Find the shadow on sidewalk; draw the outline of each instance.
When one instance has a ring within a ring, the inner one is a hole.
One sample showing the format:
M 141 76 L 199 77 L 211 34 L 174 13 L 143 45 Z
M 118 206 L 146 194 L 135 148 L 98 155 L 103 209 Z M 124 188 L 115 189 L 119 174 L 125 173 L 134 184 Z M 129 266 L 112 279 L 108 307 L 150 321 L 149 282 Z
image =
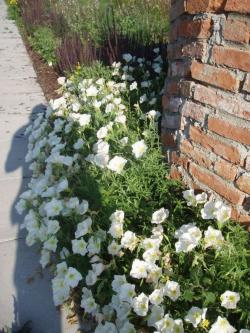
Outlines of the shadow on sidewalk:
M 45 106 L 41 104 L 34 107 L 30 117 L 30 123 L 20 128 L 13 136 L 11 147 L 5 165 L 5 169 L 8 174 L 20 168 L 22 169 L 22 179 L 21 186 L 14 202 L 10 213 L 12 224 L 18 225 L 16 256 L 15 269 L 12 277 L 15 288 L 13 298 L 4 300 L 6 303 L 11 302 L 13 303 L 14 320 L 11 327 L 11 332 L 15 333 L 19 332 L 46 333 L 61 333 L 61 327 L 60 313 L 56 309 L 53 303 L 50 277 L 48 272 L 42 273 L 39 264 L 39 255 L 36 247 L 27 247 L 24 240 L 25 235 L 20 226 L 24 217 L 18 216 L 15 207 L 19 196 L 27 187 L 29 181 L 30 173 L 25 162 L 25 157 L 27 150 L 27 140 L 24 136 L 25 129 L 35 119 L 37 114 L 44 111 Z M 20 149 L 20 145 L 16 145 L 17 140 L 23 140 L 21 147 L 25 146 L 25 153 L 19 158 L 18 150 Z M 27 321 L 31 321 L 32 331 L 27 330 L 20 331 L 20 329 Z M 0 332 L 4 332 L 4 328 L 0 328 Z

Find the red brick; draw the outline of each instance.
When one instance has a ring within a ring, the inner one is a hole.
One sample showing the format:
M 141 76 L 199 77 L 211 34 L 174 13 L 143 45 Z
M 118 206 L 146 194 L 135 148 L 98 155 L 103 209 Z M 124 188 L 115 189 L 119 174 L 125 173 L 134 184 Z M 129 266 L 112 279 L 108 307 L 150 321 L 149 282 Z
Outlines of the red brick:
M 207 149 L 224 158 L 233 163 L 240 163 L 241 159 L 241 156 L 239 150 L 235 147 L 229 144 L 227 144 L 215 139 L 209 135 L 205 133 L 199 129 L 191 125 L 190 130 L 190 138 L 195 142 Z
M 224 39 L 232 41 L 242 43 L 249 43 L 250 31 L 249 27 L 246 21 L 234 18 L 228 18 L 226 22 L 225 23 L 225 27 L 223 33 Z
M 220 135 L 225 137 L 239 142 L 248 145 L 250 145 L 250 128 L 246 128 L 235 125 L 227 121 L 216 118 L 209 117 L 208 122 L 208 129 Z
M 194 160 L 200 165 L 205 167 L 210 168 L 212 164 L 212 162 L 207 155 L 207 154 L 200 150 L 196 148 L 187 140 L 183 140 L 181 143 L 180 148 L 180 152 L 184 153 Z
M 187 170 L 188 169 L 189 161 L 187 157 L 186 156 L 177 154 L 176 150 L 175 152 L 174 150 L 171 154 L 171 163 L 182 166 L 184 168 Z
M 171 21 L 175 20 L 178 16 L 182 15 L 185 11 L 185 1 L 181 1 L 183 0 L 179 1 L 176 1 L 170 8 L 170 21 Z
M 186 77 L 190 76 L 190 62 L 186 61 L 185 62 L 181 61 L 174 61 L 176 62 L 172 62 L 170 66 L 170 72 L 172 77 Z
M 226 199 L 228 201 L 236 205 L 241 205 L 243 202 L 245 198 L 245 194 L 233 187 L 228 184 L 222 179 L 211 172 L 208 171 L 197 166 L 196 164 L 192 163 L 189 168 L 190 172 L 197 180 L 210 188 Z
M 180 115 L 169 115 L 165 113 L 163 116 L 163 122 L 162 120 L 163 126 L 163 128 L 170 129 L 179 129 L 180 125 Z
M 225 179 L 231 181 L 233 181 L 235 178 L 237 174 L 237 167 L 234 165 L 222 159 L 221 159 L 217 161 L 216 160 L 214 167 L 215 172 L 220 176 Z
M 182 80 L 180 83 L 180 86 L 181 94 L 186 97 L 191 98 L 193 95 L 193 89 L 195 85 L 193 81 Z
M 191 118 L 199 122 L 204 122 L 206 114 L 210 111 L 207 108 L 200 105 L 194 103 L 190 101 L 186 101 L 183 106 L 181 112 L 183 116 Z
M 206 43 L 196 42 L 192 42 L 194 43 L 190 43 L 183 46 L 182 51 L 182 55 L 184 56 L 191 57 L 196 59 L 203 60 L 205 56 L 206 56 L 208 51 L 208 47 Z
M 176 80 L 168 80 L 166 84 L 165 92 L 170 95 L 176 95 L 180 94 L 180 84 L 178 79 L 178 81 Z
M 200 85 L 193 86 L 194 94 L 194 99 L 202 103 L 207 104 L 217 109 L 222 110 L 238 117 L 248 120 L 250 120 L 250 102 L 245 101 L 241 96 L 230 95 L 223 93 L 219 90 L 216 90 L 210 87 L 207 87 Z
M 182 49 L 183 45 L 182 44 L 178 44 L 174 43 L 172 44 L 168 44 L 167 49 L 167 56 L 168 60 L 175 60 L 182 59 Z
M 250 74 L 247 74 L 246 79 L 244 83 L 243 90 L 248 92 L 249 94 L 250 92 Z
M 162 105 L 163 111 L 167 111 L 168 107 L 169 109 L 170 96 L 166 95 L 163 95 L 162 98 Z
M 250 194 L 250 174 L 244 174 L 238 178 L 236 182 L 237 185 L 239 189 L 248 194 Z
M 238 69 L 249 72 L 250 70 L 250 52 L 248 51 L 243 51 L 239 49 L 218 46 L 214 46 L 212 52 L 212 61 L 217 64 L 221 65 L 225 65 L 232 68 Z
M 195 38 L 206 39 L 210 37 L 211 35 L 211 29 L 212 23 L 211 19 L 201 19 L 193 21 L 194 20 L 188 19 L 178 19 L 173 25 L 170 32 L 170 42 L 172 42 L 176 40 L 181 37 L 186 38 Z
M 187 3 L 187 11 L 192 14 L 194 14 L 204 12 L 214 12 L 222 10 L 224 6 L 225 2 L 225 0 L 188 0 Z
M 250 13 L 250 1 L 248 0 L 227 0 L 225 7 L 225 11 L 236 12 L 244 13 L 245 14 Z
M 170 178 L 177 180 L 181 180 L 182 179 L 182 175 L 179 171 L 175 165 L 172 165 L 170 171 Z
M 172 147 L 176 147 L 176 142 L 174 133 L 168 132 L 165 132 L 161 133 L 161 143 L 164 145 L 162 146 Z
M 208 84 L 232 91 L 237 91 L 239 87 L 239 81 L 234 74 L 225 69 L 215 67 L 210 65 L 204 64 L 199 63 L 195 61 L 194 60 L 191 66 L 191 74 L 192 78 L 196 79 L 196 80 L 204 82 Z

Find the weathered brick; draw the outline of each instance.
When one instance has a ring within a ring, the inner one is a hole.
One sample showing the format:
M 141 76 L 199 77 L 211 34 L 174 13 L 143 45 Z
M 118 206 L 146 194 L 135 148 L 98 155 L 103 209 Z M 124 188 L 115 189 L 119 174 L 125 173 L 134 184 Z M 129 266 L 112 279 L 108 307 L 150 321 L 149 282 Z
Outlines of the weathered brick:
M 225 26 L 223 32 L 223 37 L 227 40 L 242 43 L 249 43 L 250 34 L 250 30 L 248 25 L 247 22 L 242 19 L 234 18 L 228 18 L 225 23 Z
M 250 92 L 250 74 L 247 74 L 246 78 L 244 83 L 243 90 L 248 92 L 249 94 Z
M 228 201 L 233 204 L 237 205 L 241 205 L 243 202 L 245 198 L 245 194 L 240 191 L 232 186 L 226 183 L 223 179 L 208 171 L 200 167 L 193 163 L 191 163 L 189 167 L 190 172 L 196 179 L 210 188 L 226 199 Z
M 186 38 L 193 38 L 206 39 L 210 37 L 211 35 L 211 31 L 212 23 L 211 19 L 198 19 L 200 20 L 185 19 L 181 18 L 174 23 L 170 32 L 170 42 L 172 42 L 176 40 L 181 37 Z
M 234 74 L 229 71 L 225 69 L 215 67 L 210 65 L 204 64 L 199 63 L 195 61 L 194 60 L 191 66 L 191 74 L 192 78 L 196 79 L 196 80 L 204 82 L 208 84 L 222 88 L 226 90 L 233 91 L 237 91 L 239 87 L 239 81 Z
M 178 80 L 168 80 L 166 83 L 165 89 L 165 93 L 169 94 L 170 95 L 176 95 L 180 94 L 180 84 Z
M 177 180 L 181 180 L 182 179 L 182 175 L 179 171 L 175 165 L 171 165 L 170 172 L 170 178 Z
M 246 14 L 249 14 L 250 12 L 250 1 L 248 0 L 227 0 L 226 3 L 225 7 L 225 11 L 234 12 L 238 12 Z
M 176 147 L 176 142 L 174 133 L 170 132 L 167 132 L 165 131 L 161 133 L 161 141 L 164 146 L 169 147 Z
M 162 108 L 164 112 L 168 110 L 169 106 L 170 97 L 169 95 L 165 95 L 165 93 L 162 97 Z
M 241 155 L 239 150 L 235 147 L 232 145 L 224 143 L 203 132 L 203 131 L 197 128 L 197 127 L 192 126 L 191 125 L 189 134 L 191 139 L 205 148 L 224 158 L 233 163 L 240 163 L 241 159 Z
M 232 68 L 238 69 L 249 72 L 250 70 L 250 52 L 248 51 L 243 51 L 239 49 L 235 48 L 224 47 L 218 46 L 214 46 L 212 52 L 212 61 L 217 64 L 221 65 L 225 65 Z
M 250 102 L 244 100 L 241 96 L 237 96 L 230 94 L 223 93 L 219 90 L 214 89 L 210 87 L 206 87 L 201 85 L 193 85 L 192 89 L 194 92 L 193 96 L 195 100 L 205 104 L 207 104 L 217 109 L 218 110 L 222 110 L 238 117 L 248 120 L 250 120 Z
M 189 159 L 187 157 L 182 154 L 181 155 L 179 154 L 175 151 L 174 150 L 171 154 L 171 163 L 182 166 L 183 168 L 187 170 L 188 168 L 189 163 Z
M 170 68 L 170 72 L 172 77 L 186 77 L 190 76 L 190 62 L 186 61 L 175 61 L 171 63 Z
M 229 181 L 233 181 L 235 178 L 237 174 L 237 167 L 234 165 L 222 159 L 219 159 L 219 160 L 215 162 L 214 169 L 217 174 L 223 178 L 229 180 Z
M 250 155 L 246 157 L 245 162 L 245 169 L 248 171 L 250 171 Z
M 176 1 L 170 8 L 170 21 L 171 21 L 175 20 L 178 16 L 182 15 L 185 11 L 185 1 Z
M 199 122 L 203 123 L 206 115 L 209 111 L 207 108 L 200 105 L 194 103 L 190 101 L 186 101 L 183 106 L 181 110 L 181 112 L 183 116 L 191 118 Z
M 208 155 L 200 150 L 196 148 L 187 140 L 183 140 L 180 145 L 180 150 L 181 152 L 186 154 L 189 157 L 198 163 L 200 165 L 209 168 L 211 167 L 212 163 L 211 159 L 209 159 Z
M 241 175 L 237 180 L 236 183 L 239 189 L 248 194 L 250 194 L 250 174 L 244 173 L 246 174 Z
M 197 42 L 193 42 L 183 46 L 182 51 L 182 55 L 184 56 L 191 57 L 197 59 L 202 60 L 207 56 L 208 48 L 208 44 L 206 43 Z
M 180 115 L 169 115 L 165 113 L 163 116 L 163 120 L 162 125 L 163 123 L 163 128 L 170 129 L 178 129 L 180 126 Z
M 180 86 L 181 94 L 186 97 L 189 98 L 193 97 L 193 89 L 195 85 L 196 84 L 192 81 L 183 80 L 180 82 Z
M 247 128 L 235 125 L 226 120 L 218 119 L 219 118 L 210 117 L 208 120 L 208 129 L 222 136 L 239 142 L 248 145 L 250 145 L 250 128 Z
M 188 0 L 187 3 L 186 8 L 189 13 L 193 14 L 205 12 L 216 12 L 222 10 L 224 6 L 225 2 L 225 0 Z

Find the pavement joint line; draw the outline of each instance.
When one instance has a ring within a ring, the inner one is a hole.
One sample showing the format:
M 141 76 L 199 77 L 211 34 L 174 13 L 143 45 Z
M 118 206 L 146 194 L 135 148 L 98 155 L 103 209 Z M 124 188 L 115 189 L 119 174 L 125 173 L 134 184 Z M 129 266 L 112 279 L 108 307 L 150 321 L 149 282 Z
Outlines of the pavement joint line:
M 0 245 L 4 243 L 11 242 L 19 240 L 23 240 L 26 238 L 22 237 L 15 237 L 17 238 L 13 238 L 2 240 L 0 240 Z

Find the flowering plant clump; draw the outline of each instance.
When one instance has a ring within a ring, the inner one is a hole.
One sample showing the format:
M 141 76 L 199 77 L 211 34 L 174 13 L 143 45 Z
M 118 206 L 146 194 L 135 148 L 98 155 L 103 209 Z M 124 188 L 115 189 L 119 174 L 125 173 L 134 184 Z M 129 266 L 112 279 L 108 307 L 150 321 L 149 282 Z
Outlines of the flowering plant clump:
M 22 194 L 17 207 L 19 213 L 26 212 L 23 225 L 27 232 L 26 243 L 31 246 L 37 242 L 41 247 L 41 267 L 50 266 L 54 273 L 52 284 L 55 305 L 60 305 L 72 300 L 81 308 L 85 316 L 91 316 L 96 322 L 95 333 L 112 332 L 127 333 L 138 332 L 142 329 L 147 332 L 163 333 L 190 332 L 248 332 L 250 320 L 249 305 L 250 290 L 249 281 L 249 234 L 240 226 L 230 222 L 230 209 L 223 202 L 207 197 L 206 193 L 195 194 L 193 190 L 183 191 L 178 183 L 168 179 L 167 170 L 161 151 L 158 135 L 158 122 L 160 118 L 160 97 L 164 78 L 163 61 L 157 48 L 152 62 L 126 53 L 123 57 L 124 63 L 114 63 L 110 69 L 100 66 L 79 68 L 69 79 L 60 78 L 62 97 L 51 102 L 45 116 L 40 115 L 26 131 L 30 133 L 27 159 L 33 174 L 28 190 Z

